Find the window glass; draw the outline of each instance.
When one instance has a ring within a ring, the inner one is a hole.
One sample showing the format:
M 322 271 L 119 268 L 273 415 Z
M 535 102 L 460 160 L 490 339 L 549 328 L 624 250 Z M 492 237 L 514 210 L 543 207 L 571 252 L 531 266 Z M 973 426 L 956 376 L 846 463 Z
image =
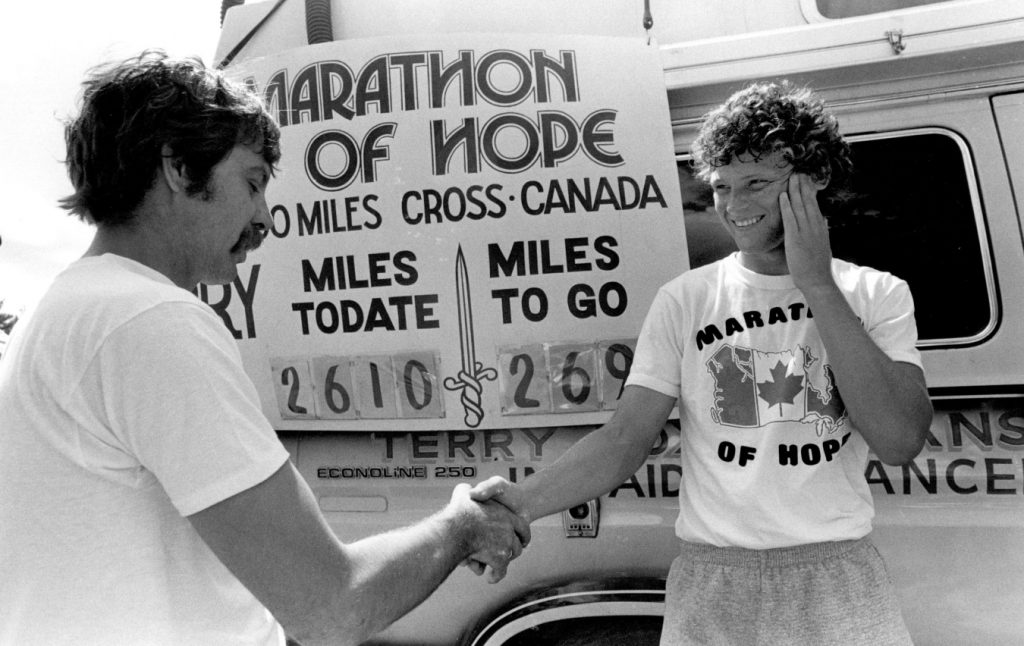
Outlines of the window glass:
M 872 14 L 920 6 L 950 2 L 956 0 L 815 0 L 818 10 L 822 16 L 831 19 L 838 19 Z
M 914 297 L 920 345 L 947 345 L 977 342 L 993 328 L 995 321 L 992 280 L 985 232 L 973 186 L 973 172 L 964 143 L 947 131 L 923 130 L 895 135 L 848 138 L 853 151 L 854 172 L 850 198 L 840 204 L 821 204 L 830 229 L 833 256 L 893 273 L 908 282 Z M 682 158 L 678 164 L 691 266 L 696 267 L 724 257 L 735 248 L 714 214 L 711 190 L 693 177 L 689 160 Z

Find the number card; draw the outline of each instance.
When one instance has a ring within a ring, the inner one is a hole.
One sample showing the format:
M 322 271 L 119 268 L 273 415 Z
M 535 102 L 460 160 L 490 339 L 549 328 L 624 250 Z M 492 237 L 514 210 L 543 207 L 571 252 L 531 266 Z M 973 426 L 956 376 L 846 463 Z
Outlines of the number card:
M 502 410 L 502 414 L 530 414 L 551 412 L 551 399 L 547 371 L 546 353 L 541 343 L 532 345 L 503 347 L 499 349 L 500 389 Z
M 360 418 L 385 419 L 397 419 L 397 411 L 395 385 L 395 377 L 391 355 L 355 356 L 352 361 L 353 377 L 355 384 L 357 406 Z
M 593 344 L 565 344 L 563 345 L 550 345 L 548 349 L 552 404 L 556 412 L 566 412 L 597 411 L 600 405 L 597 378 L 597 347 Z
M 393 355 L 394 365 L 397 370 L 399 407 L 403 418 L 439 418 L 444 416 L 443 401 L 443 393 L 439 388 L 438 369 L 438 357 L 434 354 L 427 351 Z
M 271 359 L 271 372 L 281 419 L 321 419 L 325 420 L 445 418 L 445 393 L 440 374 L 441 357 L 437 351 L 425 350 L 386 355 L 290 357 Z M 616 409 L 634 357 L 636 339 L 612 339 L 588 343 L 532 344 L 500 347 L 498 351 L 500 403 L 502 415 L 520 415 L 587 412 Z
M 332 356 L 318 356 L 311 359 L 312 378 L 315 385 L 315 398 L 318 417 L 322 419 L 354 419 L 358 417 L 353 396 L 354 391 L 350 363 L 348 357 Z
M 308 360 L 304 358 L 273 358 L 271 362 L 271 372 L 278 406 L 282 419 L 312 419 L 316 417 L 311 375 Z
M 616 409 L 632 364 L 637 339 L 622 339 L 618 340 L 603 341 L 598 344 L 598 353 L 604 369 L 600 370 L 600 385 L 602 396 L 602 408 L 606 410 L 612 410 Z

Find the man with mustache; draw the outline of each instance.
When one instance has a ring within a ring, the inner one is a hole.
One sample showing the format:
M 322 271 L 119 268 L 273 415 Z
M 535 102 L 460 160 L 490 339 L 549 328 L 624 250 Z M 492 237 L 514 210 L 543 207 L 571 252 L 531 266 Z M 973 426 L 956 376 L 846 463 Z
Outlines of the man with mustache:
M 85 82 L 82 111 L 66 128 L 67 167 L 75 192 L 63 200 L 63 207 L 97 227 L 86 255 L 60 274 L 35 309 L 18 327 L 0 366 L 0 644 L 284 645 L 286 632 L 304 643 L 355 644 L 380 630 L 422 601 L 462 561 L 499 578 L 529 538 L 528 525 L 501 505 L 473 502 L 462 484 L 444 509 L 414 526 L 347 544 L 335 537 L 261 410 L 255 388 L 244 372 L 234 340 L 213 311 L 191 293 L 198 283 L 226 284 L 236 277 L 238 264 L 263 241 L 272 224 L 264 194 L 280 155 L 278 127 L 255 95 L 194 60 L 172 60 L 157 51 L 97 71 Z

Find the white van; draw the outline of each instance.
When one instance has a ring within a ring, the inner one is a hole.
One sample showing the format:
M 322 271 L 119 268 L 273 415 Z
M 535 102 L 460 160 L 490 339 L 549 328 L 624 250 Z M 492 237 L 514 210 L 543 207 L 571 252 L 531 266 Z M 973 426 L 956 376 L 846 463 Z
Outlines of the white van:
M 638 41 L 657 52 L 669 122 L 651 125 L 674 155 L 678 186 L 658 192 L 679 201 L 668 208 L 680 271 L 713 261 L 732 249 L 710 210 L 710 191 L 692 178 L 687 155 L 700 115 L 752 80 L 784 77 L 817 90 L 834 110 L 855 154 L 854 198 L 828 213 L 835 256 L 892 272 L 908 281 L 915 299 L 920 340 L 935 416 L 925 448 L 909 466 L 892 468 L 872 459 L 866 472 L 878 507 L 873 538 L 890 566 L 916 644 L 1024 644 L 1024 200 L 1024 2 L 1017 0 L 668 0 L 507 2 L 447 0 L 433 2 L 309 0 L 304 4 L 271 0 L 241 6 L 228 0 L 217 57 L 229 69 L 285 69 L 301 52 L 316 51 L 318 61 L 348 40 L 417 37 L 409 43 L 479 42 L 479 34 L 537 34 L 538 42 L 558 44 L 560 37 Z M 360 252 L 349 232 L 387 217 L 382 206 L 348 185 L 350 192 L 322 193 L 275 212 L 275 236 L 230 289 L 200 288 L 234 333 L 286 446 L 316 494 L 332 528 L 345 541 L 409 523 L 444 505 L 455 481 L 477 481 L 496 474 L 516 480 L 550 462 L 607 417 L 630 356 L 635 322 L 613 316 L 625 297 L 605 285 L 660 281 L 663 264 L 611 266 L 585 302 L 597 310 L 583 342 L 501 353 L 477 344 L 475 358 L 500 366 L 492 378 L 504 393 L 501 415 L 474 419 L 466 399 L 444 389 L 442 376 L 475 372 L 473 360 L 459 367 L 405 337 L 402 347 L 360 350 L 361 365 L 342 375 L 335 363 L 284 356 L 271 337 L 293 333 L 267 329 L 257 316 L 281 293 L 264 286 L 256 299 L 253 288 L 278 264 L 293 266 L 309 292 L 367 271 L 380 299 L 408 297 L 406 313 L 428 325 L 438 304 L 410 287 L 413 261 L 396 253 L 371 256 L 369 267 L 344 264 Z M 657 644 L 665 576 L 678 547 L 673 533 L 679 477 L 678 426 L 670 422 L 638 474 L 603 499 L 534 524 L 534 542 L 499 584 L 489 585 L 462 568 L 423 604 L 378 637 L 381 644 Z M 540 395 L 526 387 L 522 370 L 550 371 L 556 358 L 569 376 L 591 366 L 597 401 L 581 412 L 558 417 L 560 395 L 570 407 L 582 393 L 580 382 L 567 381 Z M 326 226 L 337 239 L 334 260 L 319 266 L 290 256 L 285 223 L 322 235 Z M 343 327 L 344 306 L 322 309 L 311 301 L 291 308 L 322 330 Z M 616 256 L 600 230 L 573 228 L 589 264 Z M 452 197 L 480 219 L 498 207 L 486 187 Z M 616 243 L 662 249 L 664 231 L 623 227 Z M 385 357 L 413 388 L 380 388 L 375 358 Z M 536 312 L 524 289 L 504 301 L 507 316 Z M 313 119 L 308 87 L 282 84 L 307 111 L 304 123 Z M 391 158 L 390 190 L 410 193 L 398 159 Z M 545 395 L 550 416 L 530 416 L 521 406 Z M 631 304 L 642 318 L 644 291 L 630 288 Z M 518 252 L 543 264 L 540 242 Z M 303 144 L 310 181 L 309 161 L 329 152 Z M 524 187 L 540 166 L 515 169 Z M 366 413 L 390 396 L 391 414 Z M 550 340 L 578 339 L 563 324 Z M 318 187 L 340 182 L 338 174 L 322 173 Z M 482 278 L 466 273 L 479 299 Z M 467 351 L 467 338 L 453 330 L 454 343 Z M 280 109 L 282 96 L 260 86 Z M 544 237 L 523 230 L 524 241 Z M 366 151 L 364 139 L 349 150 Z

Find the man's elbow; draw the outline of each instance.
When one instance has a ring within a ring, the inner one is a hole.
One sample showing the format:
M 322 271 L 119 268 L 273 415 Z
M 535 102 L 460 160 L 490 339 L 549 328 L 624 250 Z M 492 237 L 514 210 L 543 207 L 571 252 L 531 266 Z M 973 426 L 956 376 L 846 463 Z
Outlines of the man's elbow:
M 891 466 L 902 466 L 908 464 L 919 455 L 925 444 L 929 433 L 931 418 L 930 407 L 927 415 L 904 425 L 904 431 L 896 442 L 892 442 L 884 447 L 878 447 L 875 451 L 876 456 L 885 464 Z
M 320 581 L 303 590 L 285 606 L 272 611 L 293 643 L 309 646 L 356 646 L 363 643 L 384 627 L 369 613 L 359 611 L 355 598 L 356 594 L 350 579 L 335 577 L 343 568 L 330 568 L 325 575 L 337 579 L 329 584 Z M 341 589 L 330 592 L 324 590 L 327 585 L 335 585 Z M 314 594 L 313 590 L 321 591 Z
M 923 446 L 923 443 L 912 445 L 904 445 L 896 447 L 890 447 L 884 450 L 875 452 L 880 461 L 889 466 L 902 466 L 910 463 L 920 452 Z
M 308 618 L 297 621 L 281 621 L 283 627 L 289 638 L 289 644 L 299 644 L 303 646 L 357 646 L 373 635 L 374 631 L 370 630 L 365 621 L 355 618 L 348 622 L 345 617 L 336 617 L 330 618 Z

